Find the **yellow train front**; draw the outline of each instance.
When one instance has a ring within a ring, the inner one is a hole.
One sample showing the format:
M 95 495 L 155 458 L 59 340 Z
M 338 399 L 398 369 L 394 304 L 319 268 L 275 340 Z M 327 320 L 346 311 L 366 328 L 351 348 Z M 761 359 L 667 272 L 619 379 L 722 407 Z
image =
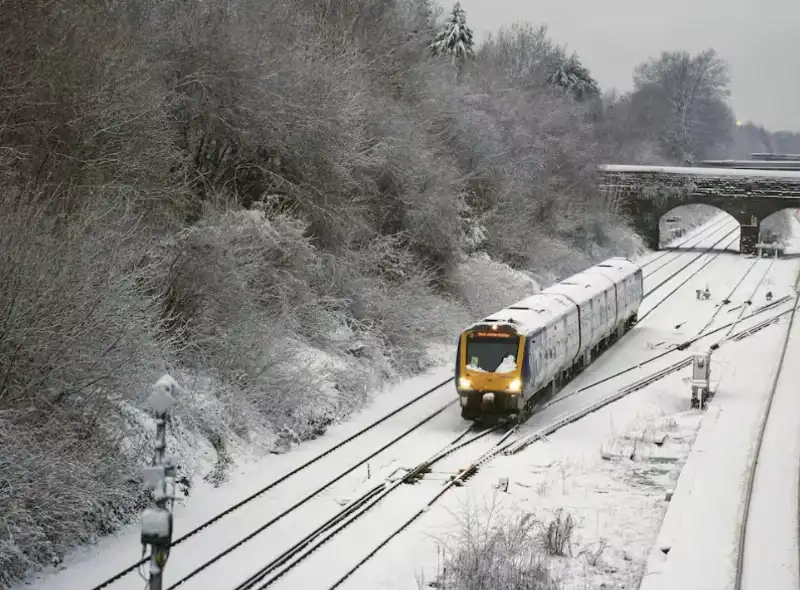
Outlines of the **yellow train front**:
M 529 379 L 525 336 L 517 332 L 513 325 L 501 324 L 480 324 L 462 332 L 459 339 L 456 362 L 456 385 L 460 398 L 463 419 L 480 420 L 488 418 L 512 418 L 521 413 L 525 405 L 525 387 Z

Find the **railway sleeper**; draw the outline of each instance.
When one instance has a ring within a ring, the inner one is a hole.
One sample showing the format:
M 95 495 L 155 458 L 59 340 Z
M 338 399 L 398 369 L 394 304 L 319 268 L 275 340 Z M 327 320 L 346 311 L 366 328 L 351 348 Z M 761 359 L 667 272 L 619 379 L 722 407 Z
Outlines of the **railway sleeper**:
M 476 475 L 478 471 L 478 466 L 472 466 L 466 469 L 459 469 L 456 474 L 449 477 L 449 481 L 454 481 L 454 486 L 459 487 L 463 486 L 464 483 Z
M 429 464 L 425 466 L 421 467 L 416 470 L 404 479 L 403 483 L 410 485 L 414 485 L 419 483 L 424 477 L 432 472 L 432 468 Z

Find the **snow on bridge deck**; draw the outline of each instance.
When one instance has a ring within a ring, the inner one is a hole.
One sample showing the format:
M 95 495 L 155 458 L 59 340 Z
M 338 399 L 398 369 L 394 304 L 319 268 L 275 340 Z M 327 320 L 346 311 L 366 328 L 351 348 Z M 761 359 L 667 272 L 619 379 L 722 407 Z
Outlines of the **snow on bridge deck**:
M 600 169 L 606 172 L 639 173 L 655 173 L 717 177 L 749 177 L 776 178 L 800 181 L 800 170 L 764 170 L 733 168 L 711 168 L 689 167 L 630 165 L 601 165 Z

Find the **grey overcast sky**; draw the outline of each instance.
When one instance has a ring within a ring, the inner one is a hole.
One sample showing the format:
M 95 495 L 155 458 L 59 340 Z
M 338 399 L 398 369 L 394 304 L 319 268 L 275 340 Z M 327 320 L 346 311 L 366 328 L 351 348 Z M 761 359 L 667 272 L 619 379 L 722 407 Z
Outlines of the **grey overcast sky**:
M 490 32 L 517 21 L 528 21 L 535 25 L 546 24 L 554 41 L 576 51 L 604 89 L 630 90 L 634 66 L 664 50 L 686 50 L 693 53 L 712 46 L 731 66 L 731 102 L 738 119 L 759 124 L 772 131 L 784 129 L 800 131 L 800 0 L 461 0 L 469 24 L 480 41 Z M 448 11 L 455 1 L 439 0 Z

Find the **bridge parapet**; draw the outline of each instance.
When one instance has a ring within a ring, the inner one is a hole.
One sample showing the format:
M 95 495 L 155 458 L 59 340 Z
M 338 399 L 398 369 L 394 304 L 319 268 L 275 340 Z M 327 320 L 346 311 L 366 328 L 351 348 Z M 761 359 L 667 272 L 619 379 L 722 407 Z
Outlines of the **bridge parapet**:
M 800 198 L 800 171 L 792 170 L 765 170 L 679 167 L 619 166 L 603 166 L 602 171 L 604 188 L 614 188 L 634 193 L 645 193 L 640 196 L 655 198 L 666 193 L 682 197 L 713 195 L 723 195 L 730 198 L 739 196 L 744 197 L 754 196 Z
M 708 204 L 731 214 L 742 226 L 740 251 L 750 253 L 754 251 L 760 221 L 774 213 L 787 208 L 800 208 L 800 171 L 678 167 L 636 166 L 602 166 L 601 171 L 601 190 L 607 199 L 621 212 L 631 218 L 637 231 L 645 238 L 651 248 L 657 249 L 659 240 L 658 222 L 662 215 L 678 206 L 692 204 Z

